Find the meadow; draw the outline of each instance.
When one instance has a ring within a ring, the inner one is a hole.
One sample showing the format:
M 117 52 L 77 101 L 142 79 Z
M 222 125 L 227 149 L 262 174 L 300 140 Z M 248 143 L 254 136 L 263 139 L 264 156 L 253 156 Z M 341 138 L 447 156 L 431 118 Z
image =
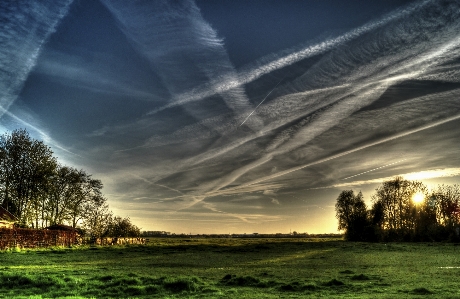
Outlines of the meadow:
M 147 245 L 104 247 L 56 248 L 30 250 L 18 249 L 0 252 L 0 298 L 178 298 L 407 298 L 460 298 L 459 280 L 460 272 L 460 245 L 451 243 L 368 243 L 348 242 L 337 240 L 299 238 L 271 239 L 256 238 L 239 239 L 151 238 Z

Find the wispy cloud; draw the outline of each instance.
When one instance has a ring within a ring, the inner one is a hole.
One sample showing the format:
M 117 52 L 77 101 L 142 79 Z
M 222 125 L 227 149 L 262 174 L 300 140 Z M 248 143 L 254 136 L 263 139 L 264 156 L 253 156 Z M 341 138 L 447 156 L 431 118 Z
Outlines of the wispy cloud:
M 161 92 L 157 89 L 153 91 L 146 87 L 144 82 L 139 82 L 130 78 L 139 76 L 140 71 L 132 67 L 125 66 L 119 61 L 118 57 L 112 56 L 105 53 L 90 52 L 74 53 L 70 54 L 65 52 L 50 49 L 42 55 L 35 71 L 41 74 L 48 76 L 61 84 L 66 85 L 99 93 L 121 96 L 129 96 L 130 98 L 142 101 L 157 101 L 161 96 Z M 88 61 L 87 56 L 94 57 L 94 59 Z
M 460 119 L 460 115 L 455 115 L 457 116 L 450 117 L 441 121 L 435 122 L 425 126 L 415 129 L 411 130 L 374 142 L 341 153 L 310 163 L 291 168 L 287 170 L 276 173 L 272 175 L 266 176 L 258 179 L 254 181 L 242 184 L 238 187 L 246 188 L 252 185 L 257 184 L 280 177 L 305 168 L 309 167 L 332 160 L 336 159 L 355 152 L 374 146 L 407 136 L 427 129 L 433 128 L 440 125 L 456 120 Z
M 359 173 L 342 179 L 342 180 L 346 180 L 359 176 L 370 173 L 371 172 L 383 169 L 384 168 L 395 165 L 396 164 L 400 163 L 406 160 L 407 159 L 403 159 L 398 161 L 397 161 L 375 168 Z
M 19 1 L 10 1 L 2 3 L 0 7 L 0 13 L 2 16 L 2 30 L 0 34 L 0 77 L 0 105 L 3 109 L 0 115 L 5 113 L 16 99 L 23 86 L 23 85 L 29 74 L 36 64 L 39 55 L 45 42 L 48 38 L 55 30 L 60 20 L 65 16 L 72 1 L 73 0 L 61 0 L 52 2 L 34 1 L 29 1 L 26 5 Z
M 169 104 L 153 111 L 150 113 L 156 113 L 165 109 L 191 102 L 201 100 L 222 91 L 230 90 L 249 83 L 267 74 L 298 62 L 304 59 L 324 53 L 333 49 L 360 36 L 387 24 L 390 22 L 406 16 L 423 7 L 432 0 L 429 0 L 410 5 L 407 7 L 393 12 L 377 20 L 371 22 L 337 37 L 325 40 L 314 45 L 310 45 L 297 49 L 293 49 L 286 53 L 286 51 L 277 55 L 271 55 L 262 59 L 254 65 L 249 66 L 239 72 L 238 76 L 234 76 L 229 80 L 216 80 L 200 87 L 196 87 L 191 90 L 178 95 L 176 100 Z
M 230 185 L 243 175 L 267 163 L 277 156 L 287 154 L 304 145 L 333 127 L 339 126 L 342 120 L 375 101 L 393 84 L 409 79 L 414 79 L 427 72 L 434 67 L 453 59 L 459 52 L 458 34 L 451 28 L 456 28 L 456 22 L 447 27 L 442 33 L 438 31 L 436 23 L 424 24 L 421 35 L 431 37 L 428 41 L 421 43 L 418 37 L 411 34 L 412 46 L 405 37 L 412 28 L 408 21 L 400 21 L 404 24 L 408 24 L 407 29 L 402 29 L 399 23 L 393 24 L 387 28 L 383 29 L 386 35 L 392 37 L 387 41 L 381 39 L 381 35 L 369 36 L 366 41 L 359 44 L 353 44 L 353 54 L 339 50 L 325 57 L 316 68 L 309 70 L 309 77 L 305 80 L 312 81 L 308 78 L 323 78 L 321 82 L 332 82 L 337 81 L 345 83 L 353 82 L 353 86 L 345 89 L 340 94 L 326 95 L 320 94 L 314 101 L 323 101 L 327 99 L 331 104 L 327 106 L 303 126 L 298 129 L 276 147 L 258 159 L 235 170 L 206 186 L 214 185 L 211 192 L 215 192 Z M 407 132 L 349 151 L 330 157 L 335 158 L 354 151 L 420 131 L 459 118 L 454 116 Z M 267 177 L 272 178 L 292 172 L 294 170 L 289 170 Z M 362 59 L 347 57 L 349 55 L 355 56 L 361 52 L 365 53 Z M 415 19 L 422 18 L 425 11 L 415 12 Z M 299 111 L 299 105 L 294 104 L 289 107 L 290 111 Z M 376 39 L 382 44 L 379 48 L 374 46 Z M 401 44 L 385 44 L 397 41 Z M 398 52 L 393 51 L 396 47 L 400 48 Z M 316 161 L 305 165 L 315 165 Z M 308 111 L 303 111 L 304 115 L 308 115 Z M 301 169 L 306 166 L 292 168 Z M 316 69 L 318 74 L 312 73 Z M 286 124 L 289 119 L 284 118 Z M 339 79 L 336 73 L 341 74 Z M 266 180 L 262 179 L 257 182 Z
M 279 191 L 289 187 L 288 178 L 301 170 L 344 157 L 351 154 L 460 119 L 460 111 L 455 107 L 458 90 L 442 93 L 433 93 L 402 101 L 386 102 L 375 111 L 370 108 L 387 94 L 391 88 L 409 81 L 431 78 L 456 80 L 457 69 L 451 64 L 460 54 L 458 30 L 460 17 L 455 5 L 444 7 L 433 1 L 422 1 L 397 11 L 350 32 L 335 40 L 327 40 L 316 47 L 309 47 L 264 59 L 237 73 L 228 61 L 223 44 L 215 32 L 202 18 L 193 2 L 184 2 L 177 7 L 169 3 L 159 1 L 153 14 L 159 17 L 146 20 L 130 17 L 135 14 L 146 15 L 152 8 L 128 4 L 126 10 L 121 9 L 126 4 L 119 2 L 106 3 L 139 52 L 159 71 L 170 94 L 170 102 L 156 111 L 183 104 L 186 112 L 197 120 L 175 128 L 172 132 L 153 131 L 146 140 L 126 151 L 115 151 L 118 162 L 131 155 L 147 155 L 155 164 L 154 169 L 142 163 L 135 164 L 128 158 L 129 167 L 119 171 L 121 177 L 126 169 L 142 175 L 150 186 L 170 192 L 164 197 L 173 211 L 188 209 L 211 198 L 249 194 L 268 190 Z M 277 69 L 277 77 L 290 73 L 288 69 L 280 70 L 312 55 L 318 55 L 316 62 L 297 78 L 269 87 L 265 95 L 276 86 L 276 89 L 248 120 L 257 115 L 256 121 L 248 131 L 238 127 L 253 110 L 242 90 L 233 90 Z M 224 111 L 203 105 L 187 104 L 219 93 L 230 108 Z M 106 129 L 123 132 L 140 131 L 154 126 L 150 125 L 161 113 L 147 116 L 128 129 L 122 125 Z M 183 70 L 181 60 L 176 58 L 184 53 L 193 63 Z M 358 171 L 345 178 L 349 179 L 379 169 L 375 167 L 370 170 Z M 225 94 L 228 90 L 232 103 L 226 102 Z M 168 158 L 153 158 L 157 152 Z M 166 25 L 162 29 L 152 32 L 160 24 Z M 200 148 L 194 152 L 184 145 Z M 429 11 L 434 17 L 426 22 Z M 146 194 L 136 194 L 136 198 L 144 198 Z M 153 40 L 160 46 L 152 47 Z M 204 58 L 196 53 L 207 53 Z M 343 135 L 351 137 L 345 141 Z
M 181 94 L 202 84 L 207 84 L 217 79 L 226 82 L 234 82 L 238 80 L 236 71 L 231 63 L 224 47 L 223 42 L 212 27 L 202 17 L 198 8 L 192 0 L 179 3 L 173 3 L 166 1 L 142 4 L 123 1 L 103 1 L 120 23 L 120 27 L 142 56 L 146 58 L 158 72 L 164 84 L 170 92 L 171 105 L 176 105 L 182 101 Z M 244 90 L 239 85 L 235 84 L 229 88 L 223 88 L 211 83 L 213 94 L 217 94 L 229 109 L 238 115 L 252 108 Z M 251 120 L 251 125 L 258 128 L 261 124 L 257 117 Z M 187 110 L 192 116 L 197 113 L 192 109 Z M 155 112 L 160 111 L 164 108 L 159 108 Z
M 415 172 L 398 174 L 394 176 L 380 178 L 367 180 L 353 181 L 336 184 L 332 185 L 328 187 L 319 187 L 322 188 L 337 188 L 357 186 L 372 184 L 377 184 L 394 179 L 395 176 L 400 176 L 408 180 L 418 181 L 430 179 L 443 178 L 460 176 L 460 168 L 444 168 L 442 169 L 435 169 L 419 171 Z
M 32 131 L 31 133 L 34 135 L 38 135 L 40 140 L 44 140 L 45 144 L 49 145 L 54 148 L 62 151 L 68 154 L 75 156 L 82 157 L 79 155 L 71 151 L 55 140 L 46 132 L 36 124 L 31 123 L 36 122 L 35 118 L 29 114 L 24 111 L 20 111 L 21 115 L 19 116 L 10 111 L 4 109 L 0 106 L 0 111 L 3 115 L 3 120 L 6 116 L 12 119 L 19 124 L 19 127 L 24 127 Z
M 272 198 L 271 201 L 273 204 L 280 205 L 280 203 L 276 198 Z

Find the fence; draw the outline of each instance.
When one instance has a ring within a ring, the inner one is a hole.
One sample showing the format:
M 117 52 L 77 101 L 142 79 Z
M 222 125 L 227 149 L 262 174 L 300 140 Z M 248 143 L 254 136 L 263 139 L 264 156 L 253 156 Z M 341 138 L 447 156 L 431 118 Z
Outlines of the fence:
M 123 237 L 113 238 L 97 238 L 99 239 L 82 238 L 76 231 L 66 230 L 31 229 L 27 229 L 15 228 L 11 229 L 7 228 L 0 228 L 0 250 L 19 247 L 22 248 L 35 248 L 55 246 L 63 246 L 68 247 L 74 245 L 84 244 L 105 245 L 116 245 L 139 244 L 145 244 L 145 238 L 127 238 Z
M 52 246 L 69 246 L 81 243 L 79 236 L 76 231 L 49 230 L 45 229 L 40 230 L 36 229 L 27 229 L 15 228 L 11 229 L 5 228 L 0 228 L 0 250 L 17 247 L 24 248 L 49 247 Z

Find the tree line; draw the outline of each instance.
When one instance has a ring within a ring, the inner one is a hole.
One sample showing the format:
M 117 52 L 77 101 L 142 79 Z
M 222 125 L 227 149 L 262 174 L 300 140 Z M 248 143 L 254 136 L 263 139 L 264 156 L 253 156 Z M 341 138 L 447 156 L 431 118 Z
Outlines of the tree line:
M 93 238 L 98 238 L 106 236 L 119 237 L 135 237 L 140 235 L 140 229 L 131 223 L 130 219 L 114 216 L 110 210 L 106 199 L 102 193 L 103 183 L 99 180 L 94 178 L 84 170 L 78 169 L 60 164 L 49 147 L 41 141 L 31 138 L 25 129 L 14 130 L 11 134 L 7 133 L 0 136 L 0 205 L 18 218 L 18 226 L 32 228 L 43 228 L 53 225 L 62 224 L 83 230 Z
M 459 241 L 460 225 L 460 185 L 439 185 L 431 192 L 422 182 L 405 180 L 401 177 L 396 177 L 391 180 L 383 182 L 375 191 L 371 198 L 372 205 L 369 210 L 365 203 L 361 192 L 355 194 L 353 190 L 343 190 L 339 195 L 335 204 L 336 216 L 338 220 L 338 229 L 345 232 L 345 239 L 352 241 L 441 241 L 446 240 Z

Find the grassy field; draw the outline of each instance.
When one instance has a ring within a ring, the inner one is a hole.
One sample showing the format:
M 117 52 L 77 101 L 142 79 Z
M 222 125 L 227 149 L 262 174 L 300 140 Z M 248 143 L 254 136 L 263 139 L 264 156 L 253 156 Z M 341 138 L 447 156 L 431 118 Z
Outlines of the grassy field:
M 150 240 L 149 245 L 121 247 L 92 247 L 67 249 L 17 250 L 0 252 L 0 298 L 208 298 L 429 298 L 460 298 L 460 245 L 448 243 L 402 243 L 376 244 L 306 239 L 155 239 Z

